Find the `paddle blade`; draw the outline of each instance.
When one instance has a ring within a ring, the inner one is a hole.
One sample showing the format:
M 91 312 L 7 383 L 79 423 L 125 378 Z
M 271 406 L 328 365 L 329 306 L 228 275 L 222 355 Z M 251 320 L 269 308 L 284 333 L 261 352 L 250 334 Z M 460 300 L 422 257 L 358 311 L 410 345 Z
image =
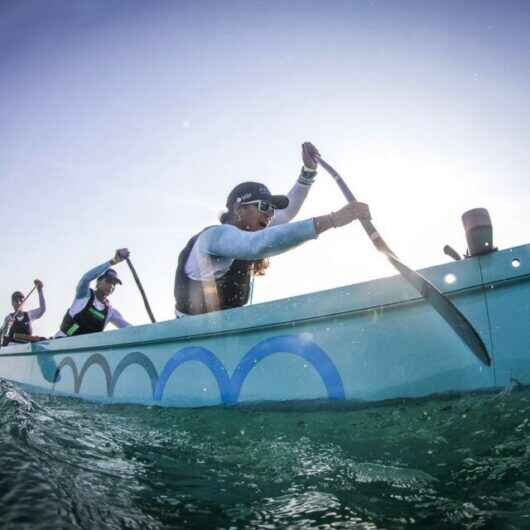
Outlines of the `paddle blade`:
M 468 320 L 448 298 L 444 295 L 432 284 L 418 273 L 410 269 L 397 259 L 388 257 L 394 266 L 402 275 L 424 298 L 438 313 L 469 348 L 478 359 L 487 366 L 491 366 L 491 358 L 481 337 Z

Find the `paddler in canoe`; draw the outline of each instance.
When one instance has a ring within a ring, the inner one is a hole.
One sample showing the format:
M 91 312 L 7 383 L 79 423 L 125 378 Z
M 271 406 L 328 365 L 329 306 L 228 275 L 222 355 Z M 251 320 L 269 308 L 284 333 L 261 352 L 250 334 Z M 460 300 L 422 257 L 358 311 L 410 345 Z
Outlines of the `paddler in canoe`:
M 5 317 L 0 335 L 2 336 L 2 347 L 14 343 L 24 343 L 29 342 L 27 338 L 32 337 L 32 322 L 42 317 L 46 310 L 46 304 L 43 292 L 43 284 L 41 280 L 35 278 L 34 283 L 34 289 L 25 297 L 23 293 L 19 291 L 15 291 L 12 295 L 11 300 L 14 311 Z M 27 311 L 22 310 L 24 303 L 35 288 L 37 290 L 39 298 L 39 307 L 35 309 Z
M 117 250 L 113 258 L 87 272 L 81 279 L 77 287 L 74 300 L 64 317 L 60 329 L 56 334 L 54 338 L 73 336 L 103 331 L 109 322 L 120 328 L 132 325 L 125 320 L 119 311 L 110 305 L 108 298 L 114 291 L 117 284 L 122 284 L 115 269 L 111 267 L 130 257 L 128 249 L 123 248 Z M 97 280 L 95 290 L 90 288 L 90 284 L 93 280 Z
M 179 256 L 174 289 L 177 316 L 201 314 L 245 305 L 249 299 L 253 274 L 263 274 L 269 257 L 280 254 L 305 242 L 316 238 L 328 229 L 344 226 L 357 219 L 370 219 L 369 207 L 365 203 L 351 202 L 336 212 L 298 222 L 289 222 L 295 217 L 307 196 L 316 174 L 318 150 L 311 143 L 307 142 L 302 145 L 303 166 L 300 176 L 288 195 L 272 195 L 264 184 L 256 182 L 245 182 L 235 187 L 227 197 L 226 210 L 220 218 L 221 225 L 210 226 L 191 238 Z

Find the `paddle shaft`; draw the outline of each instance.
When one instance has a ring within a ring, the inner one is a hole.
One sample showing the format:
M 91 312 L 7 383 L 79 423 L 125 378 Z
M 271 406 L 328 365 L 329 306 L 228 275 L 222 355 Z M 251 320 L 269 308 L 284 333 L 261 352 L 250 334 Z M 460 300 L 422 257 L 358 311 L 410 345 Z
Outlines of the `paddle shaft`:
M 363 219 L 359 219 L 359 220 L 370 239 L 376 248 L 378 250 L 384 254 L 398 271 L 403 274 L 404 268 L 408 269 L 393 252 L 376 229 L 371 220 Z M 318 157 L 319 162 L 324 168 L 334 179 L 348 202 L 356 201 L 356 199 L 351 191 L 338 172 L 334 168 L 321 158 Z M 423 289 L 419 289 L 420 293 L 425 296 Z M 418 288 L 418 284 L 414 284 L 414 288 Z
M 491 366 L 491 358 L 480 336 L 467 319 L 454 305 L 451 301 L 432 284 L 418 273 L 403 264 L 391 250 L 378 232 L 370 220 L 360 219 L 362 225 L 375 247 L 387 257 L 391 263 L 400 273 L 422 296 L 438 313 L 449 325 L 453 330 L 471 350 L 479 360 L 488 366 Z M 319 156 L 318 161 L 337 183 L 348 202 L 356 201 L 354 195 L 337 171 Z
M 137 273 L 129 258 L 125 258 L 129 267 L 143 299 L 146 310 L 151 320 L 154 324 L 156 321 L 151 309 L 144 290 Z
M 48 340 L 46 337 L 14 333 L 13 338 L 13 339 L 24 342 L 29 343 L 38 342 Z
M 404 266 L 394 253 L 391 250 L 370 220 L 364 219 L 359 219 L 359 220 L 370 239 L 376 248 L 386 256 L 395 268 L 401 273 Z M 348 202 L 356 201 L 356 199 L 351 191 L 338 172 L 334 168 L 321 158 L 318 157 L 319 162 L 324 168 L 334 179 Z M 420 294 L 424 294 L 420 289 Z
M 397 258 L 380 235 L 370 220 L 364 219 L 358 219 L 376 248 L 383 253 L 389 257 L 387 258 L 396 260 Z M 320 157 L 317 157 L 320 164 L 334 179 L 348 202 L 357 201 L 350 189 L 336 170 Z

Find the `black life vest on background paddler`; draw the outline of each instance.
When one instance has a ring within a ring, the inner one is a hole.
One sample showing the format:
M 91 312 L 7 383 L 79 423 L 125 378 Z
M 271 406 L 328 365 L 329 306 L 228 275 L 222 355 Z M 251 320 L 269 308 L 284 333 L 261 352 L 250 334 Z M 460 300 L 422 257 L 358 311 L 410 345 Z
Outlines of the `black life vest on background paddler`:
M 208 227 L 191 238 L 179 256 L 175 278 L 174 293 L 176 301 L 176 309 L 182 313 L 192 315 L 201 314 L 226 309 L 240 307 L 246 304 L 249 300 L 253 261 L 239 260 L 234 260 L 229 270 L 220 278 L 204 281 L 194 280 L 188 277 L 185 271 L 185 266 L 194 244 L 200 235 Z
M 107 318 L 109 307 L 106 302 L 104 311 L 94 307 L 95 295 L 95 291 L 90 288 L 90 297 L 87 303 L 83 309 L 72 318 L 68 310 L 64 317 L 60 328 L 62 332 L 69 336 L 73 336 L 98 332 L 103 331 Z
M 9 333 L 4 339 L 4 346 L 10 343 L 21 343 L 25 344 L 27 341 L 19 340 L 14 339 L 14 334 L 32 335 L 32 331 L 31 320 L 27 312 L 19 312 L 11 326 Z M 12 317 L 15 313 L 11 313 L 10 316 Z

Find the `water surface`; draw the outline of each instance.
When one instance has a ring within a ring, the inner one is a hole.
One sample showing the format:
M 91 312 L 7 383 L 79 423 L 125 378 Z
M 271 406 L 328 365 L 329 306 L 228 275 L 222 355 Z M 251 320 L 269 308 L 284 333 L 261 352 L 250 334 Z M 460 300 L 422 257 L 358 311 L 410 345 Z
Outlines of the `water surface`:
M 31 395 L 4 381 L 0 381 L 0 519 L 2 528 L 56 528 L 321 529 L 530 529 L 530 390 L 392 402 L 361 408 L 354 404 L 336 408 L 301 405 L 290 411 L 284 407 L 169 409 L 155 407 L 100 405 L 68 398 Z

